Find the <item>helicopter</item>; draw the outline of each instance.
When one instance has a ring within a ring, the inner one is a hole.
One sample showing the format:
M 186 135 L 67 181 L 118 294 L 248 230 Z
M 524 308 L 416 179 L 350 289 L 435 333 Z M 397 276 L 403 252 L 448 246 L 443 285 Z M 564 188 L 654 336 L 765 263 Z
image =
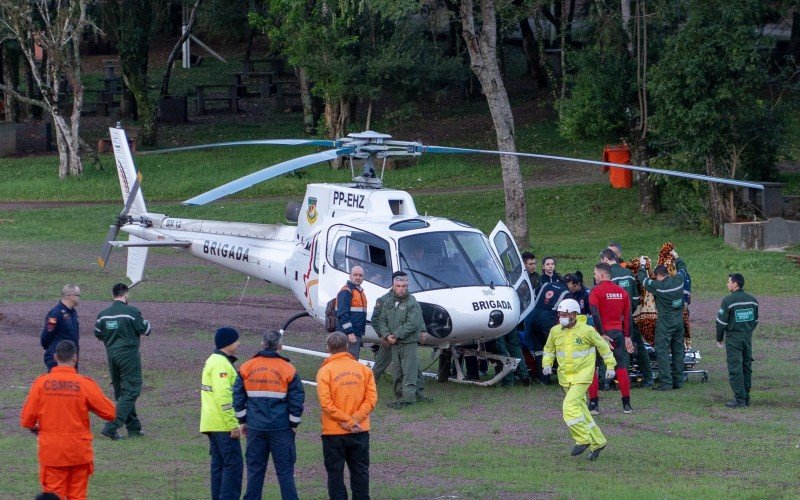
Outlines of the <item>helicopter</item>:
M 363 160 L 363 171 L 348 184 L 308 183 L 302 203 L 290 202 L 285 213 L 288 223 L 262 224 L 180 218 L 148 211 L 141 188 L 142 176 L 136 171 L 125 131 L 119 126 L 109 129 L 124 206 L 109 229 L 98 264 L 104 269 L 113 248 L 127 248 L 128 254 L 126 275 L 134 286 L 143 280 L 148 250 L 153 247 L 174 248 L 204 260 L 290 290 L 304 309 L 287 320 L 282 329 L 286 330 L 293 321 L 307 315 L 324 324 L 326 304 L 337 295 L 354 265 L 364 268 L 363 289 L 372 301 L 390 290 L 392 273 L 401 269 L 409 275 L 409 290 L 421 305 L 427 333 L 423 344 L 451 354 L 459 347 L 497 338 L 512 332 L 534 307 L 535 295 L 518 248 L 507 226 L 500 220 L 488 236 L 466 222 L 419 214 L 410 193 L 382 186 L 386 159 L 393 156 L 417 157 L 423 154 L 513 154 L 525 157 L 566 159 L 545 155 L 445 147 L 393 140 L 390 135 L 369 131 L 354 133 L 337 140 L 305 139 L 279 139 L 227 142 L 154 151 L 164 153 L 245 145 L 303 145 L 329 148 L 271 166 L 184 201 L 185 205 L 204 205 L 274 177 L 312 165 L 342 157 Z M 587 160 L 570 160 L 760 188 L 758 184 L 685 173 Z M 503 364 L 503 371 L 484 385 L 491 385 L 516 368 L 517 358 L 489 355 Z M 364 343 L 381 341 L 368 323 Z M 128 241 L 116 240 L 120 231 L 128 234 Z M 376 173 L 376 160 L 383 162 L 380 176 Z M 455 380 L 463 381 L 465 377 L 459 370 Z M 368 307 L 367 316 L 371 316 L 373 302 Z M 295 348 L 296 352 L 320 353 Z

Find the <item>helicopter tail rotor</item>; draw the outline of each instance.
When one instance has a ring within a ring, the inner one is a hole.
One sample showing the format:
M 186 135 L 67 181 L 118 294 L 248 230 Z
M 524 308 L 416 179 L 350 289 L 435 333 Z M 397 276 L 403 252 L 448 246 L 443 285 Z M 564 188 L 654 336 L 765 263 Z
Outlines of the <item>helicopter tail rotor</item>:
M 124 206 L 121 212 L 117 215 L 116 220 L 109 228 L 101 254 L 97 261 L 100 268 L 105 269 L 109 259 L 112 246 L 111 242 L 115 240 L 122 226 L 133 221 L 129 214 L 136 200 L 139 193 L 142 179 L 142 174 L 137 172 L 135 180 L 131 188 Z

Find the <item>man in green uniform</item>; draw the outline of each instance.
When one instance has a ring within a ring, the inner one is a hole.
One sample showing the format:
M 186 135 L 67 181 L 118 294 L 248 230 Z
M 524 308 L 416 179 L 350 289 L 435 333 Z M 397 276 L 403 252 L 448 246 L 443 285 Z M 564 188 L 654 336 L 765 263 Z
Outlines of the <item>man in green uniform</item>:
M 659 374 L 659 385 L 652 388 L 663 391 L 680 388 L 683 384 L 685 347 L 684 340 L 683 307 L 683 277 L 679 274 L 670 276 L 665 266 L 659 265 L 654 270 L 655 280 L 649 278 L 645 268 L 646 262 L 645 258 L 641 256 L 638 278 L 648 292 L 653 294 L 658 315 L 656 323 L 655 345 Z M 673 251 L 676 269 L 686 269 L 685 263 Z
M 95 326 L 94 333 L 97 338 L 104 342 L 107 352 L 109 366 L 117 408 L 116 419 L 106 424 L 100 433 L 114 440 L 122 439 L 117 430 L 125 425 L 129 437 L 142 437 L 141 424 L 136 413 L 135 404 L 140 393 L 142 384 L 141 364 L 139 348 L 141 334 L 146 336 L 151 333 L 150 323 L 142 318 L 141 312 L 136 308 L 128 305 L 128 287 L 122 283 L 117 283 L 112 289 L 114 304 L 99 313 Z
M 639 285 L 630 270 L 622 267 L 619 263 L 619 258 L 613 250 L 609 247 L 601 252 L 601 261 L 611 266 L 611 281 L 615 284 L 623 288 L 629 295 L 631 302 L 631 312 L 633 313 L 639 305 L 640 300 Z M 637 326 L 635 321 L 631 318 L 630 325 L 630 335 L 636 350 L 633 355 L 642 374 L 644 387 L 652 387 L 654 384 L 651 363 L 647 352 L 642 335 Z
M 716 338 L 719 347 L 725 347 L 726 353 L 729 381 L 734 394 L 734 399 L 725 405 L 731 408 L 738 408 L 750 405 L 750 396 L 752 369 L 752 333 L 758 323 L 758 302 L 754 297 L 744 292 L 744 276 L 738 273 L 729 274 L 727 286 L 731 294 L 723 299 L 716 321 Z
M 408 278 L 406 273 L 399 271 L 392 275 L 393 284 L 391 291 L 380 298 L 376 304 L 376 308 L 380 308 L 380 314 L 377 320 L 376 330 L 391 347 L 394 382 L 394 390 L 397 401 L 388 405 L 392 408 L 401 408 L 416 402 L 417 380 L 419 365 L 417 346 L 422 315 L 422 310 L 414 297 L 408 291 Z
M 382 339 L 378 346 L 377 350 L 373 349 L 375 358 L 372 368 L 373 376 L 377 382 L 391 365 L 392 360 L 391 347 L 384 338 L 387 333 L 382 333 L 379 329 L 378 319 L 382 310 L 379 300 L 374 307 L 370 322 L 377 335 Z M 416 393 L 416 398 L 418 402 L 432 402 L 433 400 L 424 395 L 424 378 L 420 369 L 418 369 Z M 427 332 L 424 320 L 420 316 L 420 342 L 424 342 L 425 336 Z

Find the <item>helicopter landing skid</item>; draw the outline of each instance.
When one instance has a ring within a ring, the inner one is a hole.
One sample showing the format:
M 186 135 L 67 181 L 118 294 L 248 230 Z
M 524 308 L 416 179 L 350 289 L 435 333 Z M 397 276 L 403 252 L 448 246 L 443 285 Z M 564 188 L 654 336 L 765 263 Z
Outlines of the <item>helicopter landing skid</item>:
M 502 370 L 489 380 L 471 380 L 466 377 L 463 372 L 459 362 L 454 363 L 457 376 L 448 378 L 449 381 L 486 387 L 495 385 L 502 380 L 509 374 L 514 372 L 521 358 L 499 355 L 480 350 L 466 349 L 455 347 L 451 347 L 453 359 L 458 359 L 462 355 L 474 355 L 501 362 L 503 366 Z

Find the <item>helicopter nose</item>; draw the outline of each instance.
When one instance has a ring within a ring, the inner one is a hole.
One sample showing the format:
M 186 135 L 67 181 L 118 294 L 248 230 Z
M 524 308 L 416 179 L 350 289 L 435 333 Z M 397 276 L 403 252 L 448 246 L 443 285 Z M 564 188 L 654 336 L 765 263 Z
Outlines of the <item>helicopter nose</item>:
M 452 333 L 452 322 L 450 314 L 441 306 L 435 304 L 420 302 L 421 307 L 426 328 L 428 334 L 436 338 L 444 338 Z

